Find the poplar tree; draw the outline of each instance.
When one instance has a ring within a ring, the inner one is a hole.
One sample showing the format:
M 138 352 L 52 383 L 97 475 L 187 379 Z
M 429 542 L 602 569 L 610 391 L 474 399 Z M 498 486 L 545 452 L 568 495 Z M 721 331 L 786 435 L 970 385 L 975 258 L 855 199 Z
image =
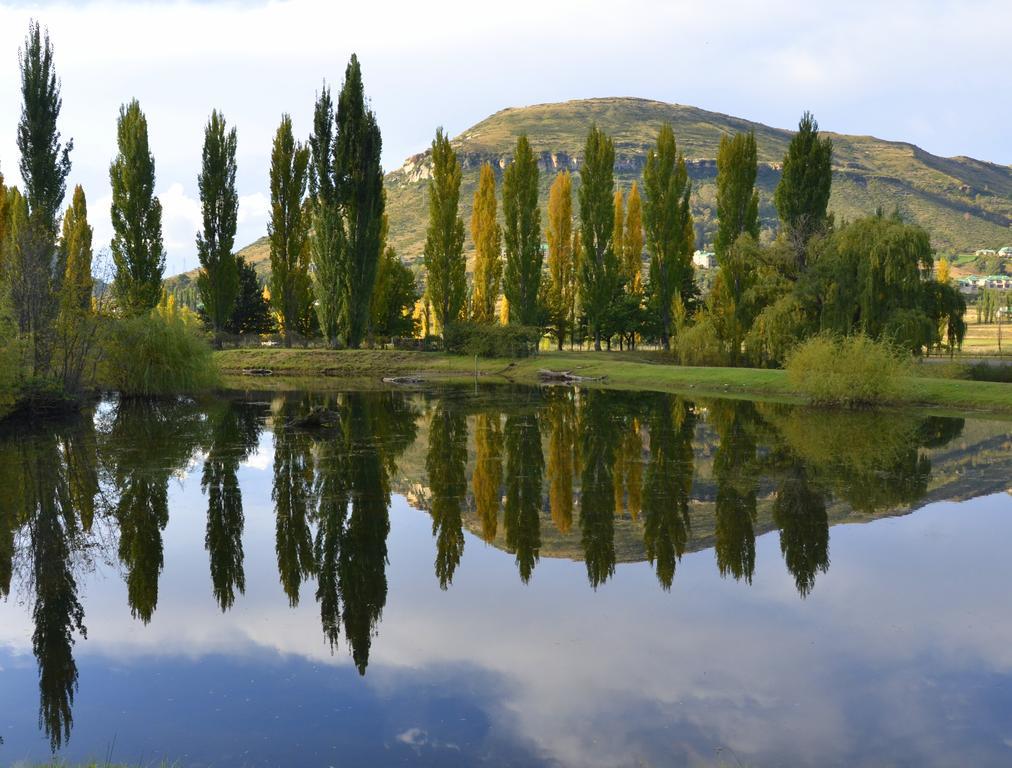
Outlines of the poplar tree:
M 758 193 L 755 187 L 757 172 L 757 148 L 754 132 L 738 133 L 732 139 L 725 135 L 721 137 L 717 155 L 716 201 L 717 205 L 718 226 L 715 239 L 715 248 L 719 260 L 730 248 L 740 236 L 747 234 L 757 240 L 759 233 L 758 206 Z
M 547 229 L 546 234 L 548 245 L 548 273 L 546 302 L 550 324 L 556 335 L 558 350 L 562 349 L 567 331 L 572 332 L 571 320 L 574 313 L 575 293 L 575 255 L 572 219 L 572 179 L 569 171 L 564 170 L 556 175 L 549 192 Z
M 670 124 L 664 124 L 659 131 L 656 147 L 648 152 L 643 177 L 645 199 L 643 209 L 647 248 L 650 254 L 649 278 L 652 308 L 660 323 L 661 341 L 665 349 L 669 349 L 673 327 L 672 308 L 676 298 L 687 304 L 693 293 L 693 271 L 691 256 L 694 235 L 689 200 L 691 187 L 684 159 L 677 149 L 675 138 Z
M 344 315 L 345 236 L 335 187 L 333 154 L 334 150 L 334 110 L 329 88 L 325 84 L 315 105 L 313 131 L 309 141 L 311 156 L 309 184 L 312 211 L 309 244 L 316 312 L 322 334 L 329 345 L 337 346 Z
M 491 164 L 487 162 L 481 166 L 479 182 L 474 198 L 471 222 L 471 233 L 475 248 L 475 258 L 472 297 L 472 315 L 476 323 L 493 323 L 496 319 L 496 304 L 499 296 L 503 270 L 501 250 L 502 234 L 496 216 L 496 198 L 494 173 Z
M 307 234 L 303 200 L 306 193 L 309 158 L 309 149 L 294 140 L 290 115 L 284 114 L 275 136 L 272 149 L 270 175 L 271 213 L 268 229 L 270 247 L 271 277 L 270 284 L 271 302 L 280 317 L 286 348 L 291 346 L 293 329 L 298 327 L 308 296 Z
M 641 294 L 643 286 L 642 275 L 642 255 L 644 238 L 643 234 L 642 213 L 642 205 L 638 185 L 633 181 L 627 200 L 627 209 L 622 240 L 623 262 L 623 268 L 627 289 L 632 294 Z
M 201 269 L 196 280 L 206 314 L 216 335 L 222 331 L 232 315 L 239 289 L 239 268 L 233 249 L 237 224 L 238 200 L 235 181 L 237 166 L 236 162 L 237 136 L 235 128 L 227 130 L 224 116 L 214 110 L 206 127 L 202 155 L 202 168 L 198 181 L 204 231 L 196 236 L 196 246 Z
M 614 143 L 595 125 L 590 131 L 586 141 L 579 193 L 581 229 L 581 251 L 579 269 L 580 299 L 586 315 L 595 350 L 600 351 L 603 326 L 617 290 L 620 274 L 613 241 L 614 215 Z
M 464 234 L 463 219 L 458 215 L 459 195 L 462 170 L 448 138 L 439 127 L 431 147 L 432 175 L 429 184 L 429 219 L 424 250 L 424 261 L 428 275 L 427 295 L 431 301 L 439 327 L 445 332 L 448 325 L 458 320 L 463 309 L 466 293 L 465 262 L 462 250 Z
M 346 341 L 349 347 L 359 347 L 368 327 L 370 307 L 380 257 L 382 220 L 384 211 L 383 174 L 381 163 L 381 136 L 374 112 L 366 106 L 360 67 L 357 56 L 352 53 L 338 99 L 334 153 L 334 183 L 336 198 L 341 210 L 345 230 L 346 266 L 343 282 L 344 309 L 346 313 Z
M 506 169 L 503 183 L 504 235 L 505 249 L 504 292 L 510 308 L 510 321 L 524 325 L 535 326 L 539 324 L 539 296 L 543 258 L 541 243 L 540 210 L 538 204 L 538 182 L 539 172 L 537 161 L 526 136 L 522 134 L 518 139 L 512 163 Z
M 10 254 L 11 297 L 21 333 L 29 335 L 34 373 L 44 373 L 50 361 L 52 324 L 58 304 L 56 298 L 63 277 L 63 267 L 57 251 L 58 212 L 64 198 L 73 141 L 61 145 L 57 124 L 62 106 L 61 89 L 53 64 L 53 49 L 47 32 L 43 33 L 35 20 L 30 22 L 23 49 L 19 50 L 22 108 L 17 130 L 17 145 L 20 152 L 20 170 L 24 185 L 24 199 L 27 209 L 27 226 L 21 228 Z
M 83 188 L 79 185 L 74 188 L 71 205 L 67 209 L 63 218 L 61 245 L 61 257 L 65 266 L 61 297 L 61 313 L 66 314 L 90 311 L 93 286 L 92 267 L 92 246 L 93 230 L 88 222 L 86 197 Z
M 798 132 L 794 135 L 784 156 L 781 179 L 775 191 L 774 202 L 780 218 L 783 234 L 794 252 L 798 269 L 804 269 L 806 262 L 806 247 L 812 236 L 825 230 L 827 220 L 827 211 L 832 181 L 832 139 L 820 137 L 817 122 L 812 114 L 806 111 L 799 122 Z
M 614 195 L 614 221 L 612 237 L 616 256 L 618 259 L 621 273 L 625 278 L 624 249 L 625 198 L 621 188 L 616 188 Z
M 118 153 L 110 168 L 110 179 L 112 190 L 111 218 L 114 232 L 111 249 L 116 271 L 113 284 L 113 292 L 121 312 L 129 315 L 146 313 L 158 304 L 161 294 L 161 284 L 165 263 L 162 237 L 161 204 L 154 194 L 155 178 L 155 162 L 149 148 L 146 118 L 135 98 L 127 105 L 121 106 L 117 126 Z

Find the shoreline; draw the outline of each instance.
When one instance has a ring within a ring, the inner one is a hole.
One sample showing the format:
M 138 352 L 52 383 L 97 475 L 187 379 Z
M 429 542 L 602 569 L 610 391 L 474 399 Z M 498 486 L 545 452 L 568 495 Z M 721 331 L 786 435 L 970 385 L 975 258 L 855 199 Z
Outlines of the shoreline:
M 659 391 L 690 395 L 758 399 L 805 404 L 808 398 L 790 386 L 785 370 L 718 367 L 687 367 L 664 362 L 656 352 L 543 352 L 536 356 L 517 360 L 481 359 L 443 353 L 396 350 L 256 349 L 221 350 L 213 354 L 226 386 L 242 389 L 301 388 L 342 388 L 350 385 L 380 387 L 384 377 L 417 376 L 431 383 L 471 383 L 475 381 L 538 385 L 538 370 L 569 371 L 584 377 L 605 377 L 600 381 L 581 381 L 579 386 L 623 390 Z M 902 379 L 897 396 L 883 406 L 958 410 L 962 412 L 982 412 L 1012 416 L 1012 384 L 912 375 Z M 252 369 L 270 370 L 270 376 L 256 376 L 243 373 Z

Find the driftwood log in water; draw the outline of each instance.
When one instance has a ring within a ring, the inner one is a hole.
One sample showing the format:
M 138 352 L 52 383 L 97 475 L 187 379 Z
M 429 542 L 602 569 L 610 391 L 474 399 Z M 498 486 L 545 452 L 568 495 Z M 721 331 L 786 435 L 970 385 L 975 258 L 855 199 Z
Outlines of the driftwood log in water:
M 539 369 L 538 376 L 540 381 L 546 383 L 551 383 L 572 384 L 584 382 L 600 382 L 605 380 L 605 376 L 593 377 L 583 376 L 575 374 L 570 371 L 553 371 L 545 369 Z
M 424 378 L 417 376 L 399 376 L 395 377 L 385 377 L 382 379 L 383 383 L 399 385 L 412 385 L 421 384 L 425 382 Z
M 286 426 L 307 429 L 313 429 L 329 427 L 338 424 L 341 415 L 337 412 L 324 407 L 314 406 L 304 415 L 291 418 L 286 421 Z
M 268 368 L 255 367 L 251 368 L 246 368 L 242 369 L 242 374 L 248 376 L 255 376 L 264 377 L 273 375 L 273 371 Z

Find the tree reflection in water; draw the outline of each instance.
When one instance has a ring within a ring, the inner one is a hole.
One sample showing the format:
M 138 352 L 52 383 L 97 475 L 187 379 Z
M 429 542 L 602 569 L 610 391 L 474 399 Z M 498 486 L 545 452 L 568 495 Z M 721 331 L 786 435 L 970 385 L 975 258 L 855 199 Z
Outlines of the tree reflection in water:
M 361 392 L 327 396 L 275 396 L 270 407 L 242 397 L 198 405 L 190 400 L 107 401 L 95 413 L 71 420 L 8 423 L 0 435 L 0 597 L 18 590 L 31 601 L 32 646 L 39 668 L 40 725 L 56 751 L 70 738 L 78 676 L 73 644 L 87 632 L 77 579 L 96 560 L 119 559 L 126 580 L 128 608 L 144 624 L 156 613 L 164 556 L 162 536 L 170 517 L 169 480 L 186 474 L 205 453 L 198 478 L 208 504 L 204 543 L 209 558 L 211 592 L 223 613 L 245 594 L 244 511 L 240 466 L 257 451 L 265 425 L 273 431 L 273 488 L 278 578 L 291 606 L 298 606 L 303 583 L 313 580 L 323 635 L 334 651 L 343 636 L 358 671 L 364 674 L 387 599 L 387 543 L 395 472 L 404 489 L 428 486 L 419 496 L 431 516 L 436 548 L 434 570 L 439 587 L 449 589 L 464 552 L 465 528 L 512 553 L 522 582 L 528 583 L 541 556 L 583 557 L 589 583 L 595 589 L 613 576 L 618 559 L 648 559 L 663 590 L 671 590 L 678 562 L 687 551 L 713 545 L 719 574 L 750 583 L 756 567 L 756 533 L 777 529 L 784 562 L 802 598 L 829 567 L 829 522 L 851 515 L 865 518 L 914 504 L 926 494 L 932 468 L 924 449 L 945 447 L 962 433 L 963 421 L 903 414 L 821 412 L 795 407 L 722 401 L 692 403 L 672 395 L 555 389 L 532 395 L 509 390 L 489 397 L 446 393 Z M 405 451 L 415 443 L 427 407 L 427 441 L 409 458 Z M 468 421 L 474 424 L 474 456 L 469 458 Z M 499 536 L 499 505 L 504 494 L 503 531 Z

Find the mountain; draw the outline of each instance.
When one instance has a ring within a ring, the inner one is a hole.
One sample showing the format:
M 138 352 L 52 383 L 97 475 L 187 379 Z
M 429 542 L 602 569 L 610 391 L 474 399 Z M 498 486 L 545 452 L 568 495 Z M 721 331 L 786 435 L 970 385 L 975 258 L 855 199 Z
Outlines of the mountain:
M 614 138 L 616 146 L 616 182 L 625 188 L 640 178 L 647 154 L 663 122 L 670 122 L 693 181 L 692 202 L 700 247 L 710 244 L 715 228 L 715 159 L 720 136 L 738 131 L 755 131 L 759 153 L 760 212 L 763 227 L 771 236 L 778 222 L 771 198 L 780 176 L 780 164 L 793 132 L 693 107 L 634 98 L 598 98 L 501 110 L 451 140 L 464 170 L 461 194 L 461 214 L 469 231 L 471 205 L 481 163 L 491 162 L 500 180 L 518 135 L 525 131 L 540 159 L 542 206 L 555 172 L 565 168 L 578 172 L 587 130 L 595 123 Z M 834 179 L 830 207 L 838 218 L 852 219 L 875 212 L 879 206 L 890 212 L 897 207 L 906 220 L 924 226 L 941 255 L 1012 245 L 1012 168 L 965 157 L 941 158 L 908 143 L 825 132 L 834 140 Z M 421 262 L 427 218 L 427 184 L 431 169 L 428 151 L 409 157 L 400 168 L 386 175 L 389 241 L 407 263 Z M 248 257 L 256 263 L 268 258 L 264 239 L 249 247 Z M 464 248 L 472 248 L 469 235 Z

